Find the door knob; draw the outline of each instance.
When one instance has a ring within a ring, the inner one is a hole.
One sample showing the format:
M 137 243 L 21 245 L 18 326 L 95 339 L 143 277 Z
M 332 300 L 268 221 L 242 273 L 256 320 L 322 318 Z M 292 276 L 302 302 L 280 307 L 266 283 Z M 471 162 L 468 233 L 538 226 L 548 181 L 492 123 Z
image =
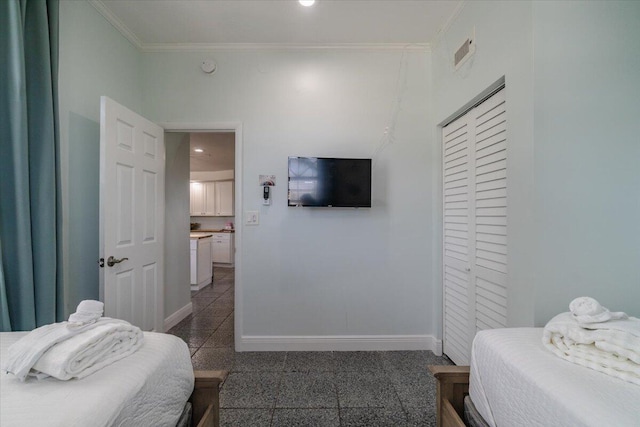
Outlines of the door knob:
M 109 267 L 113 267 L 114 265 L 122 262 L 126 260 L 128 260 L 128 258 L 124 257 L 126 258 L 117 259 L 112 256 L 110 256 L 107 260 L 107 264 Z

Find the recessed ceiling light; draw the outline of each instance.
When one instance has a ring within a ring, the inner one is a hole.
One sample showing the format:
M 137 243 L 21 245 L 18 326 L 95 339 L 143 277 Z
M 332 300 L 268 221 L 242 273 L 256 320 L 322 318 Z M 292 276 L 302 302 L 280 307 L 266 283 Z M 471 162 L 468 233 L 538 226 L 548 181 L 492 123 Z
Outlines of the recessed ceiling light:
M 303 6 L 307 7 L 312 6 L 315 2 L 315 0 L 299 0 L 299 3 Z
M 201 153 L 203 152 L 203 149 L 197 148 L 193 150 L 196 152 Z

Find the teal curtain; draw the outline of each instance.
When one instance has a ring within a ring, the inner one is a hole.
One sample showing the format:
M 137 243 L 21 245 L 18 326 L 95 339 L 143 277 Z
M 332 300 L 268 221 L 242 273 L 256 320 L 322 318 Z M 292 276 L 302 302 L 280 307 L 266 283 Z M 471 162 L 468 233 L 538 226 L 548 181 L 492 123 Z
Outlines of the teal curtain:
M 0 0 L 0 110 L 0 311 L 1 330 L 30 330 L 38 326 L 61 320 L 64 313 L 61 259 L 61 237 L 59 149 L 57 106 L 58 54 L 58 0 Z

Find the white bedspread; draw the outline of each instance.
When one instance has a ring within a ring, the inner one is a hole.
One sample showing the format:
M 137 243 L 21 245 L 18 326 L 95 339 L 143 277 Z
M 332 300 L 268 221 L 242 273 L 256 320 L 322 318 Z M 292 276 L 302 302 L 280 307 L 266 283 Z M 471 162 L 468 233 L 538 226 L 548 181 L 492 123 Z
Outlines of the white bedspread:
M 477 334 L 472 347 L 470 386 L 470 396 L 481 415 L 492 426 L 636 426 L 640 425 L 640 386 L 604 374 L 572 363 L 559 358 L 543 347 L 542 338 L 543 328 L 511 328 L 481 331 Z
M 12 375 L 5 374 L 0 376 L 0 423 L 1 427 L 25 426 L 175 426 L 186 402 L 193 389 L 194 381 L 189 350 L 183 341 L 171 335 L 144 332 L 144 345 L 135 353 L 85 378 L 62 381 L 51 378 L 40 380 L 31 377 L 22 383 Z M 0 359 L 6 352 L 8 347 L 27 333 L 0 333 Z

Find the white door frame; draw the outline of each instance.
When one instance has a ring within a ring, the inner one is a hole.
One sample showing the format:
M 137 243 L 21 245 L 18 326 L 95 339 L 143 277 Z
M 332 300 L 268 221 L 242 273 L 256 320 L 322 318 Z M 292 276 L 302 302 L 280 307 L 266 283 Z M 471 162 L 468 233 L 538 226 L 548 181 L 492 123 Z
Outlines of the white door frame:
M 234 212 L 236 219 L 234 223 L 235 232 L 234 277 L 234 283 L 235 295 L 234 299 L 235 343 L 235 350 L 239 352 L 238 345 L 242 336 L 242 270 L 241 266 L 242 256 L 243 213 L 242 204 L 242 171 L 243 159 L 242 155 L 243 151 L 242 140 L 242 123 L 238 121 L 230 122 L 159 122 L 158 124 L 167 132 L 199 133 L 234 132 L 235 136 L 235 159 L 234 182 Z

